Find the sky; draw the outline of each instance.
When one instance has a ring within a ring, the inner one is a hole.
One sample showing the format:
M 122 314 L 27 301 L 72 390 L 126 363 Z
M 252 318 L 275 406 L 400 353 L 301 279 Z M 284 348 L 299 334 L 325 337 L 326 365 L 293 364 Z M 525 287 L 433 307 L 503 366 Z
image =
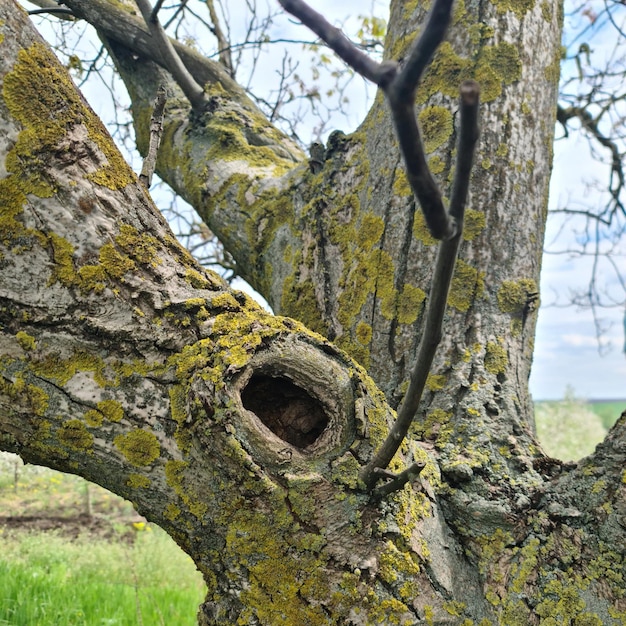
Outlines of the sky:
M 566 305 L 571 299 L 571 292 L 584 288 L 590 274 L 591 259 L 573 259 L 571 255 L 549 253 L 544 256 L 541 279 L 541 306 L 539 310 L 533 366 L 530 382 L 531 392 L 536 400 L 562 398 L 568 389 L 581 399 L 626 399 L 626 355 L 624 351 L 624 305 L 598 311 L 604 333 L 599 341 L 591 310 Z M 575 142 L 560 141 L 555 144 L 555 158 L 550 197 L 551 207 L 563 206 L 572 199 L 592 201 L 584 184 L 594 172 L 595 166 L 585 146 Z M 346 85 L 346 96 L 351 100 L 346 106 L 347 117 L 332 112 L 325 134 L 337 128 L 348 132 L 362 117 L 375 90 L 356 78 Z M 360 15 L 375 12 L 384 16 L 385 1 L 376 0 L 366 3 L 355 0 L 346 0 L 339 5 L 333 0 L 316 0 L 315 9 L 334 17 L 336 23 L 353 29 Z M 262 86 L 267 94 L 268 85 L 276 85 L 282 56 L 273 50 L 258 61 L 252 82 Z M 569 230 L 560 231 L 560 219 L 549 219 L 546 237 L 548 251 L 557 252 L 576 240 L 576 235 Z M 106 107 L 105 86 L 97 81 L 84 86 L 85 95 L 106 123 L 114 117 Z M 286 39 L 310 38 L 293 20 L 278 16 L 273 25 L 275 36 Z M 301 64 L 294 70 L 304 81 L 311 80 L 311 55 L 297 45 L 297 60 Z M 615 298 L 624 301 L 624 287 L 615 284 L 609 271 L 599 275 Z M 299 131 L 304 139 L 312 132 L 315 122 L 305 118 Z M 306 117 L 306 99 L 292 104 L 292 109 Z M 611 259 L 626 275 L 626 256 L 615 256 Z M 235 17 L 237 8 L 245 5 L 244 0 L 232 0 L 226 5 Z M 96 51 L 99 44 L 82 41 L 84 46 Z M 238 24 L 233 20 L 233 39 L 236 41 Z M 320 80 L 322 92 L 329 87 Z

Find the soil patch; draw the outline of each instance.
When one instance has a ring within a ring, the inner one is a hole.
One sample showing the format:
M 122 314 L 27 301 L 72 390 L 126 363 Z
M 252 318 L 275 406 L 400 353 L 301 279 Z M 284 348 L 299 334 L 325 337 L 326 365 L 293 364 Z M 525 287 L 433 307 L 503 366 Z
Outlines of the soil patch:
M 62 536 L 72 539 L 87 535 L 107 540 L 119 540 L 133 544 L 136 534 L 132 522 L 137 520 L 120 520 L 115 522 L 98 516 L 83 515 L 70 517 L 37 515 L 19 516 L 0 516 L 0 527 L 10 531 L 54 532 Z

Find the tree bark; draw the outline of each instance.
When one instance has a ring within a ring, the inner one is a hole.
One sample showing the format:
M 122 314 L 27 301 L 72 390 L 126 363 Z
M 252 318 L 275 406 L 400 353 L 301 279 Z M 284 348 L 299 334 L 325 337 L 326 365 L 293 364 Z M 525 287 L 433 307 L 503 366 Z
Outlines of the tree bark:
M 235 256 L 246 277 L 280 310 L 301 320 L 272 316 L 201 267 L 177 244 L 156 208 L 53 56 L 12 0 L 0 0 L 0 217 L 0 449 L 18 452 L 24 460 L 79 474 L 131 500 L 143 515 L 162 526 L 195 561 L 209 588 L 198 618 L 201 624 L 619 624 L 625 622 L 626 416 L 621 418 L 595 454 L 570 467 L 545 457 L 534 438 L 527 386 L 534 329 L 533 301 L 538 279 L 549 173 L 559 44 L 558 5 L 483 5 L 457 9 L 455 28 L 425 78 L 418 100 L 424 134 L 444 188 L 454 164 L 454 84 L 469 75 L 483 83 L 482 144 L 471 192 L 471 215 L 445 322 L 446 334 L 416 426 L 389 468 L 397 473 L 415 461 L 426 464 L 417 482 L 381 499 L 358 483 L 358 473 L 387 434 L 415 349 L 434 250 L 407 187 L 386 108 L 379 98 L 356 134 L 330 136 L 322 172 L 314 173 L 300 151 L 266 122 L 228 76 L 202 74 L 211 106 L 195 114 L 157 64 L 140 23 L 115 2 L 66 3 L 100 30 L 130 90 L 140 146 L 146 145 L 151 102 L 161 83 L 170 90 L 158 173 L 192 204 Z M 398 57 L 424 17 L 411 3 L 393 2 L 387 46 Z M 372 376 L 336 346 L 328 338 L 351 353 Z

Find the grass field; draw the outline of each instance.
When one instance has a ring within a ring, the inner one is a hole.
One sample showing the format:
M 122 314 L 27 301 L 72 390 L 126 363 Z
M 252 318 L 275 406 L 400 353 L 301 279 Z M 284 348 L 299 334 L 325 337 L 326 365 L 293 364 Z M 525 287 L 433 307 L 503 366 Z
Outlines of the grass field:
M 591 402 L 590 405 L 594 413 L 596 413 L 601 419 L 604 426 L 607 430 L 613 425 L 623 411 L 626 410 L 626 400 L 621 401 L 603 401 Z
M 34 466 L 25 466 L 13 455 L 0 454 L 0 626 L 191 626 L 196 623 L 196 611 L 206 592 L 202 578 L 191 561 L 161 529 L 147 524 L 135 514 L 130 503 L 77 477 Z
M 142 521 L 133 510 L 131 504 L 95 485 L 91 485 L 77 477 L 34 466 L 24 466 L 17 457 L 0 452 L 0 626 L 191 626 L 195 624 L 197 607 L 204 598 L 205 586 L 193 563 L 163 531 Z M 537 432 L 547 453 L 563 460 L 574 460 L 591 453 L 626 406 L 626 402 L 585 403 L 569 394 L 562 402 L 536 402 Z

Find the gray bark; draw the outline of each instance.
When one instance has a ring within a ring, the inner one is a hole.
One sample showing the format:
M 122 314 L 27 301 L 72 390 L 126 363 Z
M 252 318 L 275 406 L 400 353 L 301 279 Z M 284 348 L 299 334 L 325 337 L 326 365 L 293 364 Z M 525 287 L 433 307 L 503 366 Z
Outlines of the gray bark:
M 164 527 L 195 560 L 210 590 L 198 617 L 202 624 L 619 624 L 625 622 L 625 416 L 593 455 L 570 467 L 546 458 L 534 438 L 527 386 L 534 329 L 533 295 L 538 279 L 549 173 L 559 45 L 558 6 L 475 5 L 458 11 L 455 27 L 426 77 L 418 101 L 425 137 L 444 190 L 452 167 L 456 83 L 468 73 L 483 83 L 482 139 L 471 191 L 471 217 L 449 301 L 444 338 L 417 424 L 390 467 L 398 472 L 415 460 L 427 465 L 416 482 L 380 501 L 358 484 L 358 473 L 385 436 L 419 337 L 434 252 L 406 186 L 389 118 L 379 98 L 356 134 L 330 138 L 322 171 L 314 174 L 297 148 L 270 126 L 220 68 L 197 58 L 187 67 L 205 86 L 212 107 L 197 117 L 161 69 L 137 20 L 105 0 L 67 3 L 100 30 L 131 93 L 140 146 L 147 146 L 150 103 L 161 82 L 170 89 L 158 173 L 195 206 L 275 309 L 301 320 L 271 316 L 195 263 L 177 244 L 157 210 L 56 61 L 11 0 L 0 0 L 0 218 L 0 449 L 18 452 L 25 460 L 80 474 L 130 499 L 142 514 Z M 393 2 L 387 46 L 396 57 L 423 19 L 420 8 Z M 366 371 L 327 339 L 351 353 Z

